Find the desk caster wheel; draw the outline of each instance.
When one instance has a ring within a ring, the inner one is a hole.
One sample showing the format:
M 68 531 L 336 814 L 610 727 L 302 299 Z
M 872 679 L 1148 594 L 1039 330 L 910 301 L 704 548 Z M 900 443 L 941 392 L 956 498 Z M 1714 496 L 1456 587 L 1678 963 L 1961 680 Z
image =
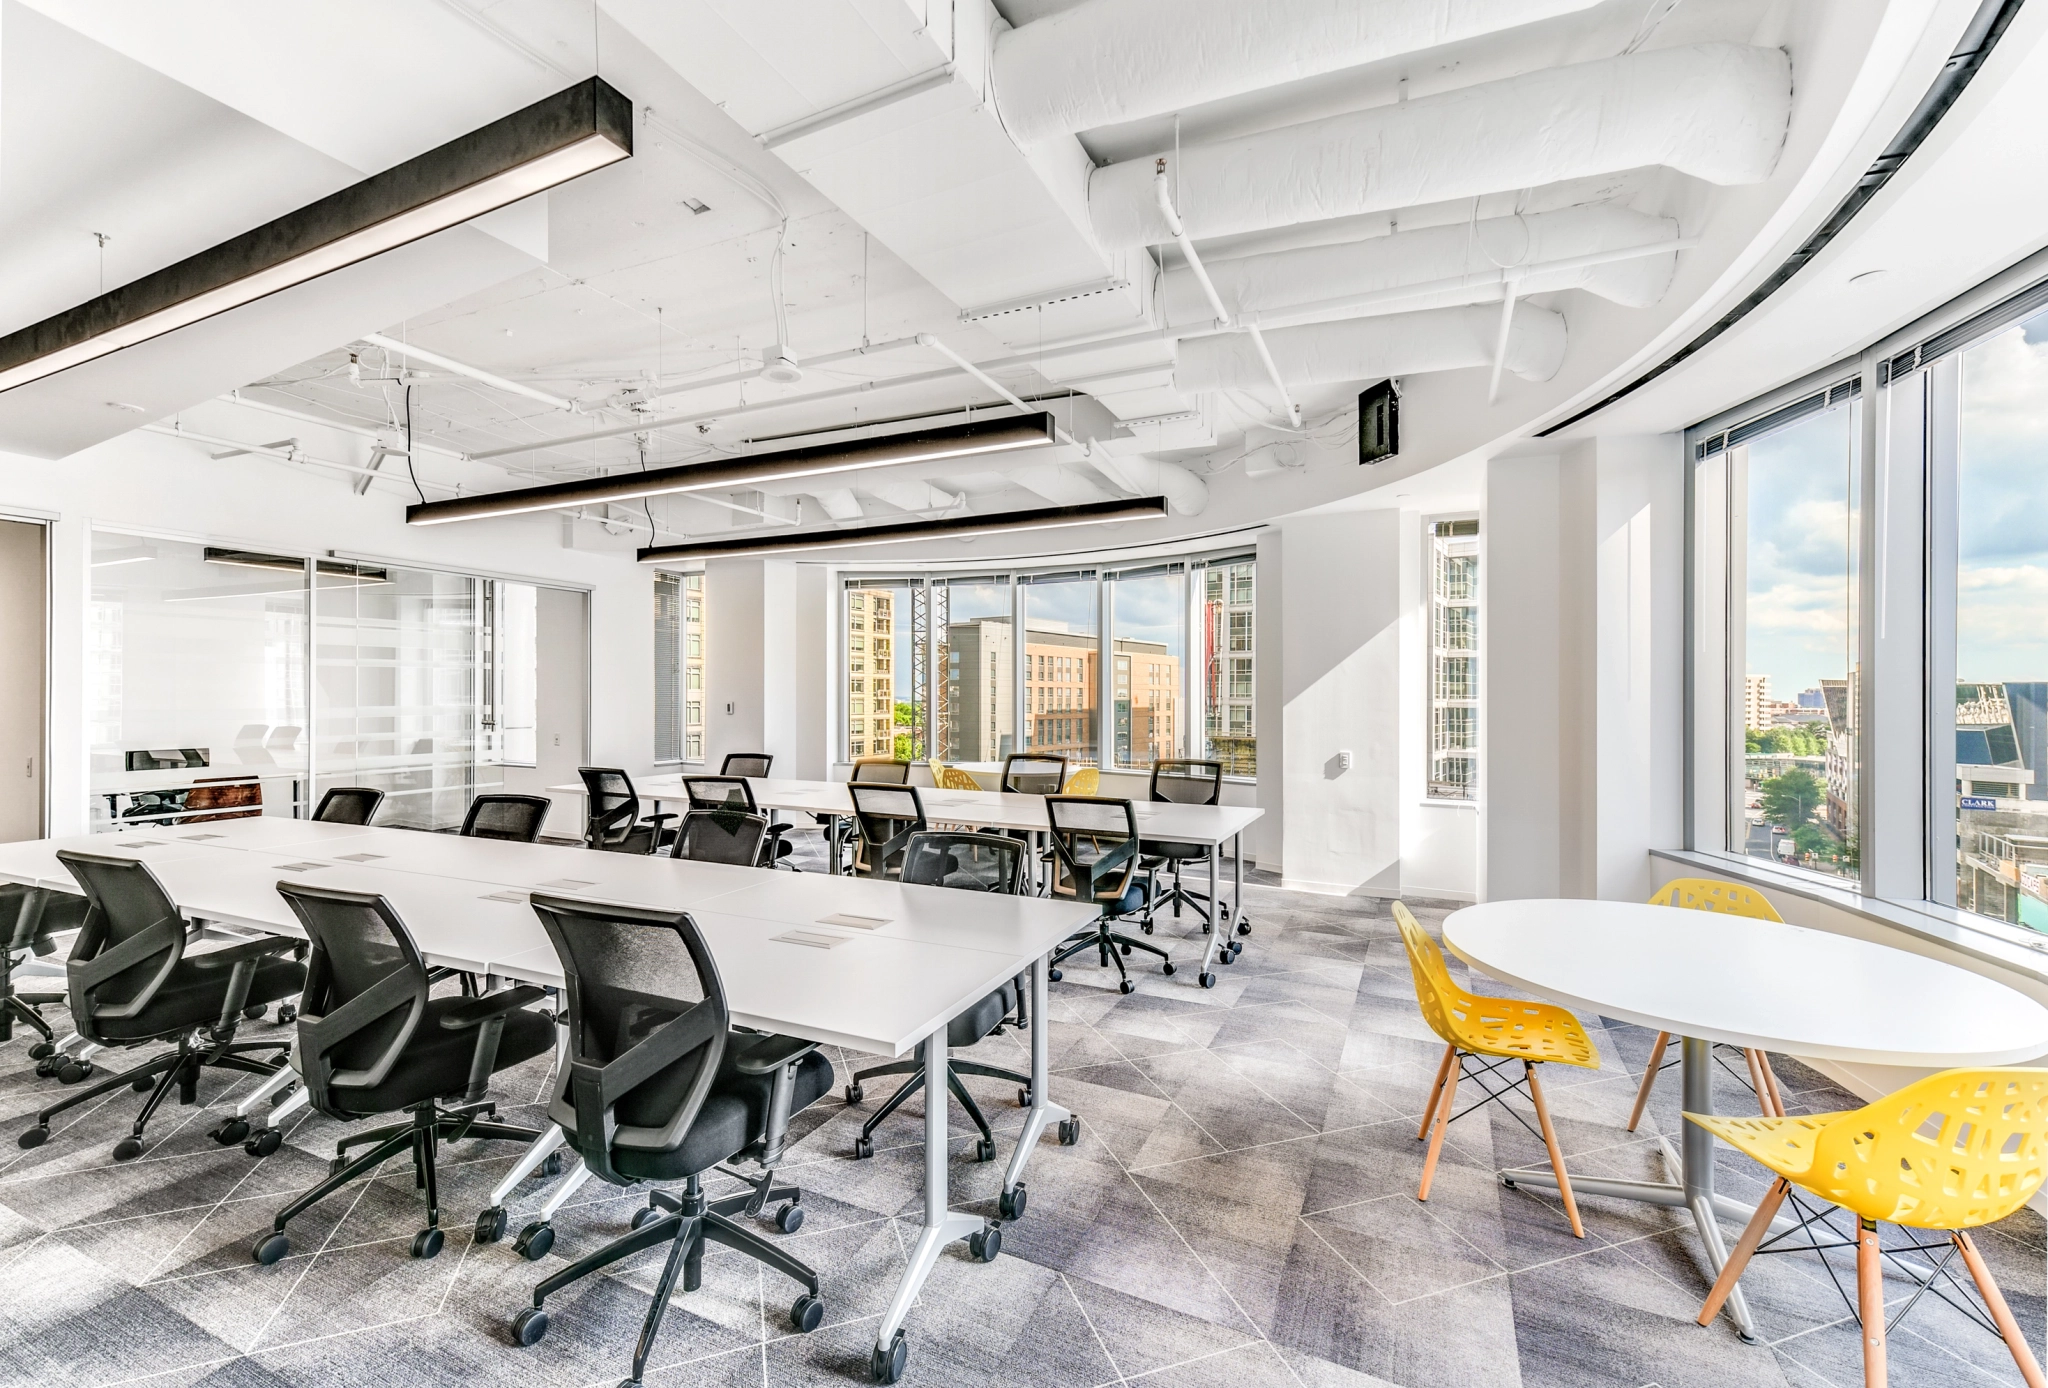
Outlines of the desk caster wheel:
M 1199 976 L 1200 986 L 1205 989 L 1213 988 L 1216 981 L 1216 975 L 1211 971 L 1204 970 Z
M 1033 1100 L 1032 1092 L 1029 1088 L 1019 1087 L 1017 1100 L 1019 1108 L 1027 1108 L 1031 1107 Z
M 1080 1135 L 1080 1125 L 1078 1117 L 1069 1117 L 1058 1124 L 1057 1134 L 1059 1143 L 1065 1146 L 1077 1145 Z
M 822 1323 L 824 1312 L 824 1302 L 817 1296 L 807 1293 L 799 1296 L 790 1308 L 789 1317 L 792 1327 L 796 1332 L 807 1334 L 816 1330 Z
M 282 1137 L 281 1130 L 274 1128 L 266 1128 L 256 1133 L 243 1144 L 244 1152 L 253 1157 L 266 1157 L 275 1153 L 281 1145 Z
M 140 1156 L 145 1148 L 140 1138 L 131 1135 L 116 1143 L 112 1151 L 114 1161 L 126 1162 Z
M 864 1160 L 873 1157 L 873 1145 L 871 1139 L 864 1137 L 860 1137 L 855 1140 L 853 1147 L 853 1154 L 856 1159 Z
M 545 1335 L 550 1321 L 545 1311 L 538 1307 L 526 1307 L 514 1317 L 511 1326 L 511 1335 L 515 1344 L 525 1347 L 538 1343 Z
M 860 1084 L 854 1083 L 846 1086 L 844 1093 L 845 1103 L 850 1106 L 858 1105 L 864 1101 L 864 1089 Z
M 652 1220 L 660 1217 L 661 1211 L 654 1207 L 648 1206 L 635 1211 L 630 1222 L 630 1228 L 637 1231 Z
M 790 1201 L 778 1208 L 774 1217 L 774 1221 L 779 1231 L 785 1234 L 793 1234 L 802 1227 L 805 1217 L 805 1212 L 795 1201 Z
M 55 1070 L 55 1076 L 62 1084 L 71 1085 L 79 1083 L 93 1074 L 95 1068 L 93 1062 L 86 1060 L 74 1060 L 66 1059 L 58 1064 Z
M 503 1206 L 493 1206 L 482 1211 L 476 1219 L 473 1241 L 478 1244 L 488 1244 L 498 1242 L 503 1238 L 507 1225 L 507 1214 Z
M 1175 966 L 1170 960 L 1162 963 L 1162 974 L 1169 976 L 1175 974 Z
M 50 1135 L 49 1129 L 45 1126 L 38 1126 L 22 1132 L 17 1139 L 19 1147 L 26 1149 L 32 1149 L 47 1142 Z
M 1048 978 L 1050 982 L 1060 982 L 1063 977 L 1063 970 L 1056 968 L 1051 968 L 1048 973 Z
M 551 1249 L 556 1237 L 551 1223 L 543 1221 L 528 1224 L 514 1240 L 513 1250 L 525 1260 L 531 1262 L 541 1260 Z
M 209 1135 L 218 1145 L 229 1146 L 246 1141 L 251 1130 L 250 1125 L 245 1119 L 235 1118 L 224 1122 L 211 1131 Z
M 1517 1188 L 1516 1183 L 1512 1178 L 1502 1176 L 1499 1181 L 1503 1188 L 1513 1190 Z
M 437 1228 L 428 1228 L 419 1231 L 412 1242 L 410 1252 L 415 1259 L 430 1259 L 438 1255 L 443 1246 L 444 1238 L 441 1230 Z
M 999 1197 L 999 1211 L 1005 1220 L 1014 1221 L 1022 1218 L 1025 1214 L 1028 1202 L 1028 1193 L 1024 1184 L 1020 1182 L 1014 1189 L 1002 1191 Z
M 55 1047 L 53 1042 L 47 1041 L 39 1041 L 31 1046 L 27 1053 L 30 1058 L 40 1061 L 55 1054 Z M 39 1065 L 38 1070 L 40 1074 L 41 1067 Z
M 887 1349 L 877 1344 L 872 1351 L 870 1368 L 871 1378 L 875 1383 L 892 1384 L 899 1382 L 905 1370 L 907 1362 L 907 1345 L 905 1333 L 902 1329 L 897 1329 Z
M 978 1140 L 976 1147 L 976 1160 L 982 1162 L 988 1162 L 994 1160 L 996 1155 L 996 1145 L 993 1138 Z
M 993 1262 L 1000 1253 L 1001 1245 L 1001 1225 L 992 1223 L 981 1230 L 969 1235 L 968 1242 L 970 1254 L 975 1260 L 985 1263 Z

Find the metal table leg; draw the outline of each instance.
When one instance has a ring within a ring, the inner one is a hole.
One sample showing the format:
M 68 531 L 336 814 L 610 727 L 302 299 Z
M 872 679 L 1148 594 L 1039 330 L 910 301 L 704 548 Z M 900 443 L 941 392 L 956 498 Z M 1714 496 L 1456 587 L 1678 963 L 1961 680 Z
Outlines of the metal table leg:
M 840 875 L 841 871 L 841 821 L 839 816 L 831 815 L 826 818 L 826 824 L 828 847 L 828 872 L 833 875 Z
M 1243 863 L 1242 830 L 1232 836 L 1233 870 L 1233 893 L 1230 915 L 1233 934 L 1249 933 L 1249 924 L 1244 915 L 1242 905 L 1243 881 Z
M 1024 1212 L 1024 1170 L 1047 1126 L 1056 1122 L 1064 1128 L 1075 1116 L 1049 1099 L 1049 1079 L 1048 956 L 1033 962 L 1031 973 L 1031 1107 L 1005 1174 L 1001 1207 L 1006 1218 L 1020 1218 Z
M 951 1243 L 976 1235 L 993 1240 L 989 1224 L 981 1216 L 950 1211 L 948 1180 L 948 1102 L 937 1085 L 927 1085 L 925 1099 L 925 1224 L 886 1313 L 878 1326 L 875 1346 L 876 1364 L 895 1359 L 901 1353 L 902 1325 L 943 1249 Z M 943 1025 L 921 1043 L 921 1054 L 927 1075 L 944 1075 L 947 1062 L 946 1032 Z M 986 1249 L 991 1258 L 995 1249 Z
M 1205 941 L 1199 980 L 1204 987 L 1214 986 L 1213 966 L 1220 955 L 1227 962 L 1229 925 L 1223 921 L 1219 906 L 1218 872 L 1217 859 L 1221 851 L 1219 845 L 1211 849 L 1207 856 L 1207 876 L 1208 896 L 1205 907 Z

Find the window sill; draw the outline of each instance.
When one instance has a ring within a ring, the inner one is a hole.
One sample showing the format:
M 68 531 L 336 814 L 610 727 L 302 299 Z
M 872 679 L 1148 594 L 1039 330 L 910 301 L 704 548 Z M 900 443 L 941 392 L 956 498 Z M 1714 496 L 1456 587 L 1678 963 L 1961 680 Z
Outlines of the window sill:
M 1427 808 L 1447 808 L 1477 812 L 1481 804 L 1475 799 L 1455 799 L 1432 797 L 1426 797 L 1418 804 Z
M 2048 938 L 2017 927 L 2004 927 L 1957 909 L 1926 903 L 1909 903 L 1868 898 L 1852 887 L 1836 885 L 1805 873 L 1763 865 L 1733 854 L 1682 850 L 1652 850 L 1653 857 L 1709 871 L 1718 876 L 1820 903 L 1954 951 L 1972 959 L 2048 983 Z

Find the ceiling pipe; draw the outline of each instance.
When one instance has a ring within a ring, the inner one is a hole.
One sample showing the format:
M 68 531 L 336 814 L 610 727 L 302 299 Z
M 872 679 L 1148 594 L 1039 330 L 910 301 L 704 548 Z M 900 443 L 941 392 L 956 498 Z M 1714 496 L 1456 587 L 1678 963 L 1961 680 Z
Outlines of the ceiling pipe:
M 1482 305 L 1342 320 L 1272 330 L 1265 335 L 1276 364 L 1286 381 L 1307 384 L 1360 381 L 1493 365 L 1499 315 Z M 1174 373 L 1175 389 L 1186 395 L 1214 390 L 1257 389 L 1268 381 L 1267 370 L 1245 335 L 1227 333 L 1182 341 Z M 1531 305 L 1520 305 L 1513 316 L 1503 368 L 1527 379 L 1548 380 L 1562 363 L 1568 336 L 1563 315 Z
M 1432 48 L 1590 8 L 1600 0 L 1263 0 L 1256 6 L 1237 0 L 1088 0 L 1054 15 L 997 34 L 990 66 L 997 109 L 1013 139 L 1028 144 L 1105 125 L 1192 109 L 1196 105 Z
M 236 452 L 304 466 L 315 466 L 358 476 L 370 480 L 399 480 L 392 475 L 373 468 L 337 462 L 312 456 L 297 449 L 256 445 L 224 437 L 196 432 L 169 425 L 151 424 L 142 426 L 139 431 L 213 447 L 229 448 Z M 449 491 L 457 489 L 447 484 L 423 480 L 422 486 Z M 390 456 L 403 456 L 402 452 L 387 451 Z
M 1791 72 L 1788 56 L 1779 49 L 1715 43 L 1655 50 L 1557 68 L 1235 138 L 1186 147 L 1171 158 L 1186 232 L 1197 239 L 1459 199 L 1648 166 L 1664 166 L 1718 185 L 1749 184 L 1768 178 L 1782 147 L 1790 116 Z M 1111 252 L 1157 244 L 1171 238 L 1152 193 L 1155 155 L 1096 168 L 1088 181 L 1089 216 L 1100 245 Z
M 387 351 L 464 376 L 497 389 L 532 399 L 561 411 L 574 411 L 576 407 L 573 402 L 445 356 L 377 333 L 363 334 L 362 340 Z
M 1160 157 L 1155 164 L 1154 189 L 1156 203 L 1168 230 L 1181 251 L 1189 271 L 1203 291 L 1216 325 L 1227 328 L 1232 325 L 1232 316 L 1224 304 L 1174 206 L 1165 157 Z M 1258 326 L 1250 325 L 1248 332 L 1290 422 L 1297 429 L 1301 424 L 1300 409 L 1289 393 Z

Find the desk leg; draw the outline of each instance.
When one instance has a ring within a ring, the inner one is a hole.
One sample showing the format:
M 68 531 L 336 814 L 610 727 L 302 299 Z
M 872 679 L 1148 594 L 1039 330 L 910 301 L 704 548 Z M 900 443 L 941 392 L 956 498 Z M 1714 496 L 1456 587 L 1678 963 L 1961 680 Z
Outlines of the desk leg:
M 1212 986 L 1214 964 L 1219 958 L 1224 962 L 1229 962 L 1229 947 L 1227 942 L 1230 928 L 1224 921 L 1220 910 L 1217 860 L 1220 853 L 1220 843 L 1207 854 L 1207 880 L 1208 894 L 1205 910 L 1205 941 L 1199 981 L 1205 986 Z
M 1048 1125 L 1059 1123 L 1061 1141 L 1069 1144 L 1078 1138 L 1078 1126 L 1073 1114 L 1049 1099 L 1049 1075 L 1048 956 L 1033 962 L 1031 973 L 1031 1082 L 1032 1104 L 1005 1175 L 1000 1206 L 1005 1218 L 1016 1219 L 1024 1215 L 1025 1195 L 1023 1177 L 1026 1165 Z
M 1230 917 L 1235 934 L 1249 934 L 1250 926 L 1244 915 L 1242 904 L 1243 880 L 1243 858 L 1242 835 L 1241 831 L 1233 836 L 1233 893 Z
M 838 876 L 841 872 L 841 818 L 836 814 L 827 816 L 826 825 L 828 848 L 828 873 Z
M 903 1323 L 945 1246 L 973 1235 L 982 1235 L 989 1259 L 993 1257 L 1000 1240 L 981 1216 L 950 1211 L 948 1180 L 948 1101 L 942 1086 L 927 1084 L 925 1091 L 925 1224 L 891 1302 L 878 1327 L 875 1349 L 875 1366 L 892 1365 L 896 1376 L 876 1376 L 892 1383 L 901 1374 Z M 949 1058 L 944 1026 L 920 1043 L 927 1075 L 943 1075 Z

